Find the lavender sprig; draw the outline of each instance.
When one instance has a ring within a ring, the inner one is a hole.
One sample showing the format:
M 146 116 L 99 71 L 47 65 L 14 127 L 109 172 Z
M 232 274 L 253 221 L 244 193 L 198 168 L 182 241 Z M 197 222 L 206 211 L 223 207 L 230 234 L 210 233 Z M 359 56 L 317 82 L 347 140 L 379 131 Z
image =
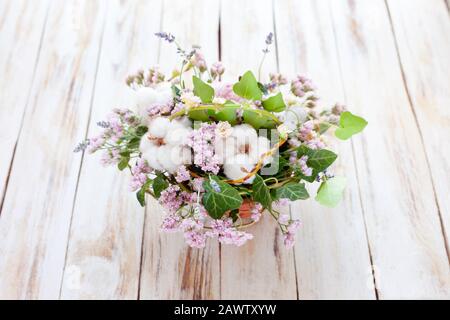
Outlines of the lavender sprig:
M 164 32 L 159 32 L 155 33 L 155 36 L 164 40 L 170 43 L 174 42 L 175 40 L 175 36 L 170 33 Z
M 77 153 L 80 152 L 85 151 L 88 146 L 89 146 L 90 140 L 88 139 L 85 140 L 79 143 L 76 147 L 73 152 Z

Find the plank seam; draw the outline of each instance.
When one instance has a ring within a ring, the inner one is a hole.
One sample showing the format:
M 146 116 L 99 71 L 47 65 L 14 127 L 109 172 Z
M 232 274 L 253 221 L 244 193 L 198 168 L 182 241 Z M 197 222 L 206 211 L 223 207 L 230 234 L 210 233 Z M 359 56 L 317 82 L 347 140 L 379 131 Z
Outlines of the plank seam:
M 391 30 L 394 42 L 398 62 L 401 74 L 403 84 L 407 97 L 409 106 L 413 115 L 415 123 L 419 133 L 421 145 L 423 152 L 424 153 L 432 187 L 434 197 L 434 201 L 437 208 L 439 221 L 443 238 L 444 245 L 448 260 L 450 264 L 450 251 L 448 241 L 448 237 L 443 221 L 442 214 L 438 199 L 431 167 L 430 161 L 426 151 L 424 138 L 423 137 L 422 131 L 415 109 L 407 82 L 406 75 L 404 69 L 403 64 L 400 53 L 396 35 L 395 28 L 393 22 L 392 17 L 387 0 L 384 1 L 388 16 Z
M 360 204 L 361 209 L 361 213 L 364 226 L 364 230 L 367 246 L 372 277 L 374 289 L 376 300 L 380 300 L 380 295 L 378 291 L 378 287 L 376 278 L 374 270 L 374 261 L 372 252 L 372 248 L 370 243 L 367 224 L 366 217 L 362 197 L 362 190 L 360 181 L 359 176 L 358 166 L 356 164 L 356 158 L 355 149 L 353 141 L 351 141 L 352 155 L 355 170 L 355 174 L 358 186 L 358 196 Z M 346 89 L 344 81 L 339 48 L 337 42 L 337 38 L 336 29 L 334 26 L 334 18 L 331 7 L 329 6 L 330 19 L 333 25 L 333 36 L 337 58 L 339 74 L 342 90 L 344 96 L 344 100 L 347 101 Z
M 84 138 L 87 139 L 89 132 L 89 128 L 91 120 L 92 114 L 93 104 L 95 96 L 99 68 L 100 64 L 100 60 L 102 52 L 104 35 L 105 29 L 106 21 L 108 17 L 108 12 L 109 2 L 105 2 L 107 3 L 105 13 L 103 17 L 104 21 L 103 21 L 101 34 L 99 42 L 99 47 L 96 59 L 97 61 L 92 89 L 91 94 L 89 110 L 87 122 L 85 131 Z M 78 171 L 76 183 L 75 190 L 72 203 L 72 207 L 69 225 L 69 229 L 67 238 L 66 243 L 66 247 L 63 268 L 60 283 L 59 295 L 59 299 L 61 300 L 63 285 L 65 271 L 67 262 L 69 247 L 70 240 L 72 232 L 72 226 L 78 192 L 79 183 L 84 162 L 85 150 L 82 153 Z
M 141 300 L 141 292 L 142 274 L 144 262 L 145 237 L 145 233 L 147 221 L 148 208 L 146 204 L 146 206 L 144 212 L 143 225 L 141 235 L 140 261 L 139 266 L 138 281 L 137 300 Z M 164 1 L 161 1 L 160 10 L 160 24 L 159 28 L 162 33 L 163 24 L 163 20 L 164 14 L 163 16 L 164 8 Z M 159 38 L 158 43 L 157 64 L 160 61 L 161 45 L 162 40 L 160 39 Z
M 14 160 L 15 158 L 17 146 L 20 139 L 26 114 L 29 107 L 29 103 L 31 98 L 31 95 L 35 80 L 37 68 L 40 59 L 44 37 L 46 32 L 49 12 L 51 4 L 48 2 L 40 36 L 38 49 L 37 49 L 35 61 L 30 86 L 28 91 L 24 109 L 22 115 L 20 123 L 19 128 L 11 157 L 7 175 L 5 181 L 4 189 L 0 204 L 0 218 L 2 214 L 3 206 L 5 200 L 11 174 Z
M 279 54 L 278 37 L 276 25 L 275 3 L 275 0 L 271 0 L 272 8 L 272 16 L 273 26 L 274 42 L 276 65 L 277 72 L 280 72 L 279 59 Z M 295 255 L 296 249 L 292 248 L 294 271 L 296 290 L 296 300 L 299 300 L 300 295 L 299 294 L 299 279 L 297 270 L 296 253 Z M 289 206 L 289 214 L 292 218 L 292 207 L 290 203 Z

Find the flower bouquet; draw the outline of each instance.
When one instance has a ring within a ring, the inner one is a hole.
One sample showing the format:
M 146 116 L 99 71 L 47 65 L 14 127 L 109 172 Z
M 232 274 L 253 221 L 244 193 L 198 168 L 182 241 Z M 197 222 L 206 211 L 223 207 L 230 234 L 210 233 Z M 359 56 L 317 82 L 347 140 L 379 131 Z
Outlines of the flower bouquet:
M 248 70 L 234 83 L 223 82 L 224 68 L 220 61 L 208 66 L 198 46 L 186 51 L 178 45 L 173 35 L 161 32 L 157 36 L 175 45 L 182 61 L 181 68 L 167 77 L 157 67 L 138 72 L 127 78 L 126 83 L 134 91 L 135 101 L 130 109 L 114 109 L 106 121 L 97 122 L 103 131 L 97 136 L 80 143 L 75 151 L 103 152 L 101 162 L 105 165 L 116 165 L 119 170 L 129 170 L 131 174 L 130 189 L 135 192 L 139 203 L 144 207 L 147 194 L 159 200 L 166 212 L 161 228 L 165 232 L 182 231 L 189 246 L 203 248 L 208 238 L 217 238 L 219 243 L 241 245 L 254 236 L 244 228 L 257 222 L 263 213 L 271 216 L 281 229 L 287 247 L 294 245 L 294 235 L 301 222 L 278 208 L 290 202 L 310 198 L 305 184 L 317 182 L 321 184 L 314 199 L 326 206 L 336 206 L 342 195 L 346 179 L 331 175 L 329 167 L 338 158 L 335 153 L 327 149 L 325 135 L 331 132 L 338 138 L 344 140 L 363 130 L 367 123 L 363 118 L 353 115 L 343 105 L 337 104 L 326 110 L 317 111 L 318 98 L 311 80 L 301 75 L 289 82 L 282 74 L 273 73 L 265 83 Z M 263 62 L 274 37 L 269 33 L 263 53 Z

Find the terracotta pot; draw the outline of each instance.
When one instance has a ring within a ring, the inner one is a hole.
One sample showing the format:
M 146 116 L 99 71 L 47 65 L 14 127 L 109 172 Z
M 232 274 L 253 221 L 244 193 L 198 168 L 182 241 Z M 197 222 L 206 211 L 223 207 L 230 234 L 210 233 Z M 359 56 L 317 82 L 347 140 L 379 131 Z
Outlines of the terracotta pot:
M 253 200 L 249 199 L 244 199 L 244 200 L 239 209 L 239 216 L 244 219 L 250 218 L 251 217 L 252 209 L 254 208 L 255 204 Z

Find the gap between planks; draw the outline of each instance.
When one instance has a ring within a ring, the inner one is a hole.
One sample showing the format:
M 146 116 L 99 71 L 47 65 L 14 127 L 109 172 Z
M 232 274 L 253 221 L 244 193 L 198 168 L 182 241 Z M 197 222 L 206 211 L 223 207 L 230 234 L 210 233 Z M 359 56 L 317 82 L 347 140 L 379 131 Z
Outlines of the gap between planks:
M 90 102 L 87 122 L 86 125 L 84 137 L 85 141 L 88 138 L 89 128 L 91 120 L 94 99 L 95 97 L 97 81 L 98 77 L 98 73 L 103 46 L 103 42 L 106 23 L 108 19 L 109 3 L 110 2 L 106 2 L 105 17 L 103 21 L 102 29 L 100 37 L 100 42 L 99 49 L 97 53 L 96 65 L 94 78 L 91 93 L 92 91 Z M 72 204 L 71 213 L 68 232 L 66 243 L 66 248 L 64 260 L 63 268 L 61 276 L 59 294 L 59 300 L 62 297 L 63 283 L 65 273 L 69 248 L 70 239 L 72 232 L 72 226 L 75 209 L 76 199 L 77 201 L 78 190 L 83 164 L 85 159 L 86 151 L 83 151 L 80 162 L 77 176 L 75 190 Z
M 425 141 L 415 108 L 415 106 L 411 96 L 410 90 L 406 80 L 406 76 L 400 52 L 396 33 L 392 18 L 391 12 L 388 4 L 388 0 L 384 0 L 384 2 L 389 21 L 391 31 L 395 46 L 398 64 L 400 69 L 402 80 L 403 85 L 405 92 L 407 96 L 409 106 L 413 116 L 420 138 L 421 144 L 421 148 L 425 156 L 428 171 L 431 183 L 434 196 L 434 201 L 436 205 L 438 216 L 444 243 L 445 249 L 449 263 L 450 263 L 449 238 L 446 232 L 444 224 L 441 210 L 437 195 L 437 193 L 433 176 L 429 157 L 425 147 Z M 444 2 L 448 5 L 448 1 Z
M 15 158 L 17 146 L 21 135 L 25 117 L 28 107 L 31 95 L 32 90 L 35 80 L 36 72 L 41 53 L 42 45 L 47 26 L 48 17 L 50 9 L 51 4 L 49 1 L 47 4 L 46 11 L 39 39 L 39 43 L 34 62 L 34 65 L 31 79 L 24 108 L 23 109 L 18 132 L 17 133 L 9 164 L 8 170 L 4 184 L 3 194 L 1 195 L 0 210 L 0 219 L 2 214 L 3 206 L 7 191 L 14 160 Z

